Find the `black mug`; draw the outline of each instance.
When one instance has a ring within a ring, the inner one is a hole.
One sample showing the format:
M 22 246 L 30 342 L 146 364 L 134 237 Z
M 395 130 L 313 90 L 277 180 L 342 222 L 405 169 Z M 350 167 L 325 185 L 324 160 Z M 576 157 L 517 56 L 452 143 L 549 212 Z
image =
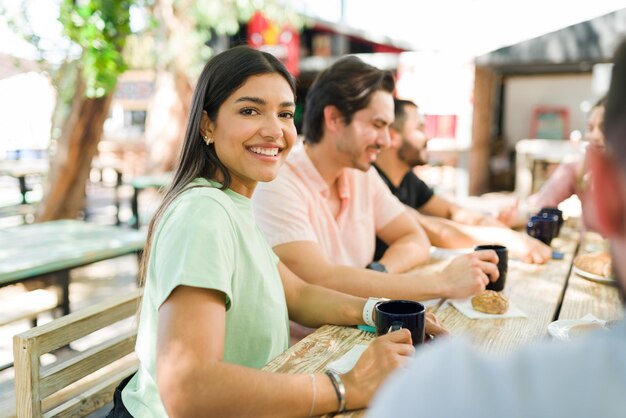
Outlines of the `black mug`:
M 499 278 L 495 282 L 491 281 L 486 287 L 486 290 L 501 291 L 503 290 L 505 286 L 508 269 L 508 251 L 507 247 L 501 245 L 497 245 L 479 245 L 474 248 L 475 251 L 490 250 L 495 251 L 498 257 L 498 263 L 497 265 L 499 274 Z
M 559 235 L 561 229 L 564 222 L 563 213 L 562 211 L 555 207 L 543 207 L 538 213 L 538 215 L 548 214 L 557 216 L 558 222 L 555 237 Z
M 542 214 L 544 215 L 535 215 L 531 217 L 527 224 L 527 234 L 541 241 L 547 245 L 550 245 L 552 240 L 555 236 L 558 225 L 558 219 L 556 215 Z
M 405 328 L 410 331 L 413 345 L 416 346 L 424 343 L 425 335 L 425 307 L 421 303 L 407 300 L 391 300 L 377 304 L 375 309 L 376 311 L 376 335 L 380 336 L 399 329 Z

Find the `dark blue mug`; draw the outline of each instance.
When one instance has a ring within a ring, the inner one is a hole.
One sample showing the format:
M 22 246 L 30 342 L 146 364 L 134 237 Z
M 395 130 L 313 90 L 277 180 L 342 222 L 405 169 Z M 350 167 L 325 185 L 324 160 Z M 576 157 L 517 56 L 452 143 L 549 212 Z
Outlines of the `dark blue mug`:
M 375 308 L 376 312 L 376 335 L 380 336 L 385 334 L 403 328 L 410 330 L 413 345 L 416 346 L 424 343 L 425 335 L 425 307 L 421 303 L 407 300 L 392 300 L 378 303 Z
M 555 236 L 555 237 L 559 235 L 561 229 L 564 222 L 563 213 L 562 211 L 555 207 L 543 207 L 538 213 L 538 215 L 548 214 L 552 215 L 556 215 L 558 218 L 558 223 L 557 232 Z
M 527 224 L 527 234 L 539 240 L 547 245 L 550 245 L 552 240 L 556 235 L 558 224 L 558 219 L 556 215 L 550 215 L 546 214 L 546 216 L 540 215 L 535 215 L 531 217 Z

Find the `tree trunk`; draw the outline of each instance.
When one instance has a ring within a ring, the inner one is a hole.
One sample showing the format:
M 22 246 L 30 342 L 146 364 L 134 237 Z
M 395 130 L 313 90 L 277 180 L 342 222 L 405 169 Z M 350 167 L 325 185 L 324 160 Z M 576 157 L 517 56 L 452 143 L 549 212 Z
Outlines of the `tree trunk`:
M 51 163 L 51 167 L 45 194 L 37 212 L 36 221 L 43 221 L 76 218 L 80 211 L 84 207 L 85 197 L 85 189 L 91 166 L 92 159 L 97 153 L 97 147 L 102 135 L 104 121 L 109 113 L 113 92 L 103 97 L 95 99 L 84 97 L 84 87 L 81 80 L 82 75 L 78 74 L 78 81 L 70 115 L 64 123 L 56 154 Z
M 164 55 L 171 54 L 170 48 L 176 51 L 171 60 L 161 62 L 157 72 L 155 90 L 148 109 L 148 119 L 146 123 L 146 142 L 151 145 L 147 172 L 158 172 L 171 171 L 176 165 L 180 151 L 188 117 L 194 87 L 188 76 L 187 71 L 194 61 L 198 51 L 192 48 L 186 48 L 181 42 L 195 32 L 195 24 L 184 5 L 176 6 L 176 0 L 159 0 L 154 4 L 153 15 L 161 24 L 161 33 L 157 40 Z
M 149 145 L 149 160 L 147 169 L 148 173 L 160 173 L 173 170 L 178 158 L 186 126 L 186 122 L 193 92 L 192 87 L 184 74 L 161 70 L 157 74 L 155 84 L 155 91 L 148 107 L 148 117 L 146 123 L 146 141 Z

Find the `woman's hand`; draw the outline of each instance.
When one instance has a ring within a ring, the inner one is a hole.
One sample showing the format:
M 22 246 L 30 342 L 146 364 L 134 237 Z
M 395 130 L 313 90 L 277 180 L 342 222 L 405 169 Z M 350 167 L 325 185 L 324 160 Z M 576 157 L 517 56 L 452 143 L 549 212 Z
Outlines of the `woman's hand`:
M 341 377 L 346 388 L 346 409 L 356 409 L 366 407 L 377 389 L 390 373 L 403 364 L 415 351 L 412 345 L 410 332 L 405 328 L 382 336 L 375 339 L 360 357 L 355 366 L 351 371 Z
M 431 336 L 435 337 L 442 336 L 449 334 L 448 330 L 444 327 L 433 313 L 426 313 L 426 324 L 425 329 L 426 337 Z

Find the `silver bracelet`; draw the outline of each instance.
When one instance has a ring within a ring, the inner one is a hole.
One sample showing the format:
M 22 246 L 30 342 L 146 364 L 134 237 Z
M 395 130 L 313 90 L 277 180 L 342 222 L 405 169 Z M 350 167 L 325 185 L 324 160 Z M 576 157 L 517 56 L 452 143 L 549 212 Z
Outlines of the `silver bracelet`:
M 339 404 L 339 408 L 337 412 L 340 413 L 344 412 L 346 408 L 346 392 L 345 387 L 340 377 L 337 373 L 332 370 L 326 370 L 325 374 L 329 377 L 337 396 Z

